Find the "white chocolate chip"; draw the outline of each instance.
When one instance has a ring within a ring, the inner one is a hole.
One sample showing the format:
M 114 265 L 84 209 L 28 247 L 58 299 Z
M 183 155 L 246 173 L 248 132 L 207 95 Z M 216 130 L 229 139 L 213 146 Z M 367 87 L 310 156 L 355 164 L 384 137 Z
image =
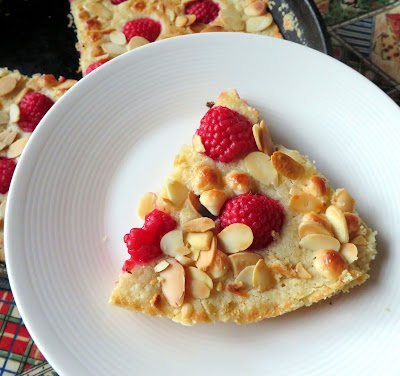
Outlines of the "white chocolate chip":
M 193 248 L 200 251 L 206 250 L 210 250 L 213 237 L 213 233 L 210 231 L 208 231 L 204 233 L 188 233 L 186 237 L 186 241 L 190 244 L 191 248 L 194 249 Z

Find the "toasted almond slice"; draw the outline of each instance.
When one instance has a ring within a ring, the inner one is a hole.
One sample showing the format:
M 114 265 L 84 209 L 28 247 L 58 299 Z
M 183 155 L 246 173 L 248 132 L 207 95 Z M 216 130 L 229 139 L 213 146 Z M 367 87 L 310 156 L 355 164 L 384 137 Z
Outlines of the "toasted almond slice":
M 9 113 L 11 122 L 17 123 L 19 121 L 20 117 L 20 110 L 19 106 L 14 103 L 10 105 Z
M 181 27 L 185 26 L 188 22 L 188 18 L 184 16 L 180 15 L 181 16 L 177 16 L 175 20 L 175 24 L 177 27 Z
M 186 186 L 177 181 L 173 181 L 168 183 L 167 184 L 167 190 L 168 196 L 173 205 L 180 207 L 186 199 L 187 196 L 189 191 Z
M 273 155 L 274 149 L 274 148 L 271 136 L 268 128 L 264 120 L 261 120 L 260 125 L 260 133 L 261 137 L 262 151 L 269 156 Z
M 145 216 L 154 210 L 156 206 L 156 200 L 157 198 L 155 194 L 153 193 L 148 192 L 143 195 L 139 202 L 137 211 L 140 218 L 143 220 L 145 219 Z
M 355 206 L 355 201 L 353 197 L 344 189 L 339 189 L 334 195 L 333 200 L 335 205 L 339 208 L 344 212 L 354 212 Z
M 111 32 L 109 36 L 110 36 L 110 41 L 115 44 L 120 45 L 125 45 L 127 42 L 125 34 L 119 31 L 115 30 L 116 31 Z
M 250 227 L 244 224 L 239 223 L 235 223 L 230 225 L 224 229 L 217 235 L 218 239 L 218 244 L 224 252 L 230 254 L 239 252 L 245 250 L 250 247 L 253 241 L 253 235 L 252 231 Z
M 186 241 L 190 244 L 191 248 L 194 249 L 193 248 L 200 251 L 209 250 L 210 250 L 211 244 L 213 237 L 213 233 L 210 231 L 208 231 L 204 233 L 188 233 L 186 237 Z
M 357 236 L 351 240 L 351 244 L 352 243 L 359 246 L 367 246 L 368 244 L 368 243 L 364 236 L 360 235 Z
M 320 176 L 312 176 L 309 180 L 307 186 L 311 194 L 318 197 L 325 198 L 328 192 L 327 184 L 326 183 L 326 179 Z
M 244 289 L 248 290 L 254 287 L 253 284 L 253 275 L 255 267 L 256 266 L 252 265 L 244 268 L 238 275 L 235 279 L 235 283 L 237 283 L 242 282 L 243 284 Z
M 201 33 L 210 32 L 222 32 L 226 30 L 221 26 L 213 25 L 204 28 L 200 31 Z
M 28 141 L 29 137 L 24 137 L 26 138 L 22 138 L 12 143 L 9 147 L 7 151 L 7 157 L 10 158 L 15 158 L 20 156 L 25 146 Z
M 252 182 L 250 177 L 245 173 L 237 171 L 231 171 L 225 178 L 226 184 L 231 188 L 236 195 L 246 193 L 250 191 L 252 187 Z
M 211 265 L 215 256 L 215 250 L 211 250 L 211 249 L 207 251 L 200 251 L 199 257 L 196 263 L 196 267 L 201 270 L 204 271 L 206 271 L 210 265 Z
M 185 271 L 182 265 L 180 265 L 174 258 L 170 258 L 166 260 L 171 266 L 161 271 L 160 276 L 162 281 L 161 285 L 162 291 L 167 300 L 169 304 L 175 308 L 177 308 L 181 306 L 183 302 L 185 294 Z
M 223 24 L 226 28 L 231 29 L 235 31 L 242 31 L 245 29 L 246 25 L 246 24 L 242 19 L 234 17 L 221 17 L 221 20 Z
M 317 255 L 314 261 L 314 266 L 317 271 L 318 272 L 325 277 L 331 280 L 337 280 L 342 273 L 347 267 L 347 265 L 345 261 L 342 257 L 339 252 L 332 250 L 321 250 Z
M 266 3 L 263 1 L 256 1 L 252 3 L 245 8 L 244 13 L 248 16 L 252 17 L 256 16 L 260 16 L 266 13 Z
M 305 214 L 304 215 L 302 219 L 303 222 L 314 222 L 318 223 L 322 225 L 329 230 L 333 229 L 330 223 L 327 219 L 325 215 L 326 214 L 319 214 L 313 211 L 310 212 Z
M 7 128 L 2 132 L 0 134 L 0 141 L 1 147 L 0 145 L 0 150 L 2 150 L 6 147 L 13 143 L 18 133 L 16 130 L 12 130 L 11 128 Z
M 17 81 L 15 77 L 10 76 L 6 76 L 0 79 L 0 96 L 3 96 L 8 94 L 14 90 L 17 84 Z
M 259 260 L 262 259 L 262 256 L 256 253 L 248 252 L 242 252 L 234 254 L 233 254 L 228 257 L 232 265 L 234 276 L 235 277 L 245 268 L 252 265 L 256 265 Z
M 258 124 L 254 124 L 252 128 L 253 134 L 253 136 L 255 140 L 258 150 L 262 152 L 263 151 L 261 141 L 260 127 Z
M 126 46 L 117 45 L 117 44 L 110 42 L 105 42 L 107 43 L 103 43 L 101 46 L 106 53 L 111 55 L 113 56 L 117 56 L 122 54 L 126 52 L 127 50 Z
M 201 137 L 201 136 L 196 134 L 193 136 L 192 143 L 194 150 L 200 153 L 204 153 L 206 150 L 202 142 Z
M 160 261 L 154 268 L 154 271 L 158 273 L 164 270 L 171 265 L 170 264 L 170 263 L 165 260 Z
M 206 232 L 215 228 L 215 224 L 213 220 L 209 218 L 205 217 L 200 217 L 202 218 L 197 218 L 189 221 L 185 223 L 182 225 L 183 229 L 187 232 L 201 233 Z
M 352 238 L 356 236 L 359 233 L 360 229 L 360 222 L 358 217 L 356 214 L 352 213 L 345 212 L 344 214 L 346 221 L 349 234 L 349 237 Z
M 223 283 L 219 281 L 219 283 L 218 281 L 215 287 L 215 288 L 218 292 L 222 291 L 222 286 L 223 288 L 222 284 Z
M 320 234 L 324 235 L 333 236 L 333 234 L 325 227 L 319 223 L 315 222 L 301 222 L 298 229 L 298 234 L 300 238 L 301 239 L 308 235 L 313 234 Z
M 128 45 L 128 49 L 129 51 L 142 46 L 150 43 L 146 38 L 139 36 L 135 36 L 129 41 Z
M 325 207 L 324 203 L 312 195 L 307 193 L 302 193 L 304 194 L 293 195 L 289 203 L 289 207 L 295 212 L 305 214 L 312 211 L 319 212 L 324 211 Z
M 188 14 L 186 15 L 187 21 L 186 26 L 189 26 L 193 24 L 196 20 L 196 15 L 192 14 Z
M 310 273 L 306 270 L 301 262 L 298 262 L 296 265 L 295 270 L 297 274 L 297 277 L 301 279 L 311 279 L 312 277 Z
M 230 262 L 229 264 L 228 256 L 222 252 L 218 250 L 215 250 L 215 255 L 212 262 L 210 266 L 208 267 L 207 272 L 212 278 L 216 280 L 224 277 L 229 270 L 230 268 Z
M 193 305 L 189 303 L 185 303 L 182 305 L 181 312 L 182 316 L 185 320 L 185 318 L 190 318 L 194 311 Z
M 262 16 L 254 17 L 249 18 L 246 22 L 246 31 L 250 33 L 255 33 L 260 32 L 264 30 L 269 27 L 272 23 L 273 19 L 272 20 L 272 15 L 268 13 Z
M 326 215 L 329 221 L 332 225 L 336 238 L 342 243 L 347 243 L 349 240 L 349 234 L 346 219 L 343 213 L 337 206 L 331 205 L 326 210 Z
M 239 19 L 241 18 L 241 14 L 238 11 L 230 9 L 221 9 L 219 12 L 219 17 L 224 17 L 239 18 Z
M 296 186 L 292 186 L 289 192 L 290 195 L 292 196 L 297 195 L 301 195 L 305 193 L 304 190 Z
M 91 13 L 95 14 L 94 15 L 104 19 L 107 20 L 111 19 L 113 15 L 111 11 L 101 4 L 97 3 L 89 3 L 85 5 L 84 4 L 84 9 Z
M 247 294 L 244 292 L 242 290 L 244 286 L 243 282 L 237 282 L 239 283 L 228 284 L 226 287 L 226 291 L 238 295 L 242 297 L 247 297 Z
M 167 233 L 162 237 L 160 243 L 160 247 L 164 254 L 173 257 L 177 256 L 178 254 L 183 255 L 184 255 L 183 248 L 184 250 L 183 234 L 182 230 L 177 229 L 179 230 L 174 230 Z M 188 251 L 186 254 L 189 253 Z
M 182 265 L 185 266 L 189 266 L 194 265 L 195 261 L 192 259 L 186 256 L 182 255 L 178 255 L 174 258 Z
M 252 283 L 255 288 L 261 293 L 262 293 L 271 289 L 275 286 L 276 282 L 273 272 L 269 269 L 264 260 L 265 259 L 260 259 L 254 267 L 254 272 L 252 278 Z
M 9 116 L 8 114 L 4 112 L 0 112 L 0 125 L 7 124 L 9 121 Z
M 0 219 L 4 219 L 5 213 L 6 204 L 6 200 L 4 200 L 0 205 Z
M 298 162 L 288 155 L 281 152 L 274 152 L 271 157 L 272 164 L 276 171 L 281 175 L 289 178 L 295 180 L 304 175 L 305 171 L 304 167 Z
M 19 105 L 19 104 L 25 95 L 32 90 L 33 89 L 31 89 L 27 87 L 26 87 L 20 91 L 14 100 L 14 103 L 18 105 Z
M 165 8 L 165 14 L 169 19 L 171 22 L 175 22 L 174 21 L 176 17 L 176 15 L 174 11 L 170 8 Z
M 207 285 L 210 290 L 214 289 L 213 288 L 213 282 L 211 278 L 204 272 L 200 270 L 195 267 L 189 266 L 187 269 L 188 272 L 192 280 L 197 280 L 202 282 Z
M 278 182 L 278 175 L 275 169 L 273 168 L 270 157 L 264 153 L 260 152 L 252 152 L 244 158 L 245 165 L 251 175 L 257 180 L 266 185 L 272 185 L 277 186 Z
M 340 247 L 340 242 L 332 236 L 317 234 L 311 234 L 306 236 L 300 240 L 299 245 L 304 248 L 309 249 L 313 251 L 317 251 L 325 249 L 339 251 Z
M 191 293 L 193 298 L 198 299 L 204 299 L 208 298 L 210 294 L 210 290 L 206 284 L 198 280 L 192 280 L 190 283 Z
M 200 255 L 200 253 L 201 251 L 197 249 L 191 249 L 191 253 L 187 256 L 189 257 L 195 262 L 197 261 Z
M 200 196 L 200 202 L 209 212 L 215 216 L 218 216 L 221 209 L 227 199 L 227 194 L 223 191 L 215 189 L 214 189 L 203 192 Z
M 358 251 L 357 246 L 351 243 L 346 243 L 342 245 L 340 251 L 341 256 L 346 260 L 348 264 L 351 264 L 358 259 Z

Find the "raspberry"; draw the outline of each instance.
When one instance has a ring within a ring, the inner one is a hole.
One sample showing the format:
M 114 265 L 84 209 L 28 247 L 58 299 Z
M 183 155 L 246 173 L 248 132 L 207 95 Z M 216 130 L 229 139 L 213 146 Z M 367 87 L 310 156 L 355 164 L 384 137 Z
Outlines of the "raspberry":
M 142 265 L 147 263 L 158 257 L 162 254 L 160 247 L 160 240 L 166 233 L 174 229 L 177 223 L 170 215 L 156 209 L 145 216 L 145 222 L 142 228 L 132 228 L 129 233 L 124 236 L 124 241 L 126 244 L 131 258 L 124 263 L 123 271 L 130 271 L 134 265 L 138 264 Z
M 140 36 L 146 39 L 150 42 L 154 42 L 157 39 L 161 32 L 161 26 L 160 22 L 154 20 L 149 18 L 142 18 L 129 21 L 125 24 L 122 31 L 125 35 L 128 43 L 132 37 L 136 36 Z
M 111 0 L 111 3 L 115 5 L 118 5 L 128 0 Z
M 188 3 L 185 7 L 185 14 L 191 14 L 196 15 L 196 22 L 198 22 L 206 24 L 210 23 L 219 16 L 218 15 L 220 8 L 218 4 L 210 0 L 196 0 Z
M 18 122 L 19 127 L 25 132 L 33 132 L 36 127 L 49 109 L 51 108 L 54 103 L 54 101 L 45 95 L 38 92 L 28 92 L 22 99 L 19 106 L 20 110 L 20 118 Z
M 102 65 L 109 61 L 109 59 L 103 59 L 89 65 L 85 72 L 85 75 L 87 75 Z
M 16 163 L 14 159 L 10 158 L 2 157 L 0 157 L 0 192 L 1 194 L 5 194 L 8 192 L 11 181 L 14 171 L 16 167 Z
M 279 201 L 273 199 L 267 196 L 261 195 L 255 195 L 247 193 L 235 197 L 227 201 L 220 216 L 220 222 L 222 229 L 234 223 L 241 223 L 245 224 L 251 228 L 254 236 L 254 238 L 251 249 L 258 249 L 263 248 L 270 244 L 273 240 L 272 231 L 279 233 L 281 229 L 284 219 L 284 211 Z
M 234 111 L 222 106 L 217 106 L 209 110 L 202 119 L 199 128 L 196 133 L 201 136 L 202 142 L 206 150 L 205 154 L 214 160 L 226 163 L 231 162 L 237 155 L 250 152 L 257 149 L 252 130 L 252 123 L 242 115 Z

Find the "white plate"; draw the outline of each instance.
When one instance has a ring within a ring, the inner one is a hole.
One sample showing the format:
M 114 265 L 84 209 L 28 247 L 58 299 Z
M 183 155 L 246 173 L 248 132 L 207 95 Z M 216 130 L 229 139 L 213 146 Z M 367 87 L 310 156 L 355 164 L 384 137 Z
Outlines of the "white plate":
M 47 359 L 61 375 L 188 375 L 228 375 L 245 373 L 249 375 L 377 375 L 398 375 L 400 364 L 399 356 L 400 240 L 399 168 L 400 110 L 388 97 L 361 75 L 331 58 L 309 49 L 284 41 L 251 35 L 221 33 L 179 37 L 149 45 L 115 59 L 81 81 L 54 106 L 34 133 L 15 173 L 7 206 L 6 237 L 7 265 L 15 298 L 28 329 Z M 369 224 L 379 231 L 379 257 L 372 265 L 372 279 L 350 293 L 293 313 L 251 325 L 220 324 L 185 327 L 168 320 L 134 313 L 108 305 L 108 298 L 127 255 L 122 237 L 131 227 L 141 225 L 134 212 L 141 193 L 160 189 L 165 175 L 172 169 L 174 156 L 184 142 L 188 144 L 206 109 L 205 104 L 226 88 L 234 88 L 267 118 L 273 138 L 308 155 L 328 177 L 334 186 L 345 186 L 358 200 L 358 210 Z

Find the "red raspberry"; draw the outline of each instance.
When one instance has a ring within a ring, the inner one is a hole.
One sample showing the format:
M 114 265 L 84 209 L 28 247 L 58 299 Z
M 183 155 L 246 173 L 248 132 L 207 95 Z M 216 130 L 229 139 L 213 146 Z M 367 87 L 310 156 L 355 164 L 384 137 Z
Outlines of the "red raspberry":
M 103 59 L 89 65 L 85 72 L 85 75 L 87 75 L 92 72 L 92 71 L 96 69 L 110 60 L 111 59 Z
M 162 254 L 160 247 L 160 240 L 166 233 L 174 229 L 177 223 L 170 215 L 156 209 L 145 216 L 145 222 L 142 228 L 133 228 L 129 233 L 124 236 L 124 241 L 126 244 L 131 258 L 124 263 L 123 271 L 130 271 L 134 265 L 138 264 L 142 265 L 147 263 L 158 257 Z
M 51 108 L 54 103 L 54 101 L 45 95 L 38 92 L 28 92 L 22 99 L 19 106 L 20 110 L 20 118 L 18 122 L 19 127 L 25 132 L 33 132 L 36 127 L 49 109 Z
M 0 192 L 1 194 L 5 194 L 8 192 L 11 181 L 14 171 L 16 167 L 16 163 L 14 159 L 10 158 L 2 157 L 0 157 Z
M 222 106 L 219 106 L 211 108 L 202 119 L 199 128 L 196 133 L 201 136 L 202 142 L 206 150 L 205 154 L 214 160 L 226 163 L 231 162 L 237 155 L 250 152 L 257 149 L 252 130 L 252 125 L 249 120 L 242 115 L 234 111 Z
M 129 21 L 125 24 L 122 31 L 125 35 L 128 43 L 132 37 L 136 36 L 140 36 L 146 39 L 150 42 L 154 42 L 157 39 L 161 32 L 161 26 L 160 22 L 154 20 L 149 18 L 142 18 Z
M 111 3 L 115 5 L 118 5 L 128 0 L 111 0 Z
M 196 15 L 196 22 L 198 22 L 206 24 L 210 23 L 219 16 L 218 15 L 220 8 L 218 4 L 210 0 L 196 0 L 190 2 L 186 4 L 185 9 L 185 14 L 191 14 Z
M 247 193 L 235 197 L 227 201 L 220 216 L 220 222 L 222 229 L 234 223 L 241 223 L 245 224 L 251 228 L 254 236 L 254 238 L 251 249 L 257 249 L 264 248 L 273 241 L 272 230 L 279 234 L 284 220 L 284 210 L 279 201 L 273 199 L 267 196 L 261 195 L 255 195 Z

